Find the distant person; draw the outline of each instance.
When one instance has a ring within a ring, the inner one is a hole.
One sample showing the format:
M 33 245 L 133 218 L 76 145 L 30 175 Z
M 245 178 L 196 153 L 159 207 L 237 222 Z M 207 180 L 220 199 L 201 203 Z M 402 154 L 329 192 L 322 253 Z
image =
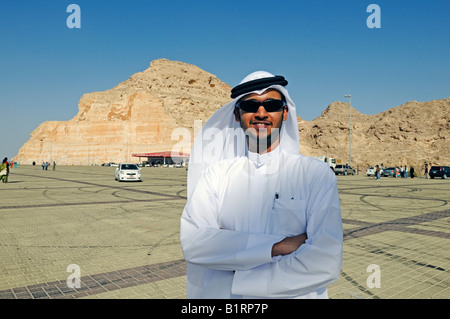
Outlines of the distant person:
M 408 169 L 406 165 L 405 164 L 404 172 L 405 176 L 403 177 L 408 178 Z
M 395 177 L 396 179 L 399 175 L 399 168 L 397 167 L 395 167 L 395 171 L 394 175 L 395 173 Z
M 54 171 L 56 167 L 56 163 L 54 160 L 53 162 L 53 171 Z
M 404 168 L 402 165 L 400 168 L 400 177 L 403 178 L 404 178 Z
M 428 164 L 425 164 L 425 178 L 428 179 L 429 177 Z
M 410 172 L 411 178 L 414 178 L 414 167 L 411 166 L 410 168 Z
M 0 165 L 0 178 L 4 184 L 8 182 L 9 170 L 9 164 L 6 157 L 5 157 Z
M 376 180 L 380 180 L 381 170 L 379 166 L 380 165 L 376 165 Z

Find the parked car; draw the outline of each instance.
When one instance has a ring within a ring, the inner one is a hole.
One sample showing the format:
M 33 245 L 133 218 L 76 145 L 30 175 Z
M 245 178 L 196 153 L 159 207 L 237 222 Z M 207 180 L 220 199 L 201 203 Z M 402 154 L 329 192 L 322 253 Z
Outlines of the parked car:
M 376 174 L 376 167 L 369 167 L 366 171 L 366 175 L 369 176 L 375 176 Z M 380 167 L 380 176 L 383 176 L 383 169 L 384 168 Z
M 387 177 L 391 176 L 394 177 L 395 177 L 395 172 L 396 168 L 394 167 L 387 167 L 389 168 L 384 168 L 384 172 L 383 172 L 382 176 Z
M 118 164 L 118 166 L 115 170 L 115 180 L 120 181 L 118 182 L 127 181 L 142 181 L 141 171 L 137 165 L 133 163 L 120 163 L 122 164 Z
M 338 175 L 340 174 L 345 175 L 352 174 L 350 175 L 355 175 L 356 171 L 350 166 L 347 164 L 343 165 L 338 163 L 334 169 L 335 174 Z
M 366 172 L 366 176 L 375 176 L 376 171 L 375 167 L 370 167 L 368 168 L 367 168 Z
M 116 166 L 116 167 L 119 165 L 113 162 L 108 162 L 110 163 L 102 163 L 101 166 Z
M 439 177 L 443 179 L 445 179 L 450 176 L 450 166 L 432 166 L 429 172 L 430 178 L 432 179 L 435 177 Z
M 151 162 L 147 161 L 144 161 L 140 163 L 139 166 L 140 167 L 151 167 L 153 166 Z

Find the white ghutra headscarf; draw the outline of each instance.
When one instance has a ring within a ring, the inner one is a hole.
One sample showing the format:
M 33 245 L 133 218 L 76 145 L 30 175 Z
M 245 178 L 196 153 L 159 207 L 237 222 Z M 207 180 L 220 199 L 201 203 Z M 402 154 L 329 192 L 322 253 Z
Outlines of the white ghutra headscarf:
M 285 97 L 288 109 L 288 117 L 283 123 L 280 133 L 280 143 L 277 148 L 280 151 L 297 154 L 299 153 L 299 139 L 298 128 L 295 104 L 291 99 L 285 87 L 287 84 L 283 77 L 273 75 L 264 71 L 258 71 L 250 74 L 243 79 L 232 91 L 232 101 L 224 105 L 212 115 L 202 128 L 195 138 L 189 162 L 187 185 L 187 194 L 189 199 L 203 171 L 210 163 L 226 159 L 238 157 L 247 155 L 247 145 L 244 132 L 239 123 L 235 120 L 234 111 L 236 102 L 240 100 L 243 96 L 254 93 L 260 94 L 269 89 L 276 89 Z

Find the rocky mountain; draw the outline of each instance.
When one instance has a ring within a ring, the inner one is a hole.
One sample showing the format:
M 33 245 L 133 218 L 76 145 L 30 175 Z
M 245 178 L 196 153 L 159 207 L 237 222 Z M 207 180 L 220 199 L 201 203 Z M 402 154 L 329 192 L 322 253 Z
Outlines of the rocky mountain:
M 31 133 L 30 139 L 23 145 L 15 159 L 20 163 L 29 164 L 33 162 L 51 161 L 55 160 L 58 165 L 87 165 L 111 162 L 138 161 L 130 154 L 166 151 L 171 151 L 175 145 L 180 145 L 175 151 L 189 153 L 191 144 L 186 135 L 187 130 L 193 140 L 194 120 L 206 120 L 222 105 L 230 100 L 230 86 L 221 81 L 215 76 L 193 65 L 165 59 L 151 61 L 149 68 L 133 75 L 129 79 L 106 91 L 83 94 L 78 105 L 78 114 L 69 121 L 51 121 L 43 123 Z
M 160 59 L 151 62 L 149 68 L 133 75 L 129 79 L 106 91 L 83 94 L 78 105 L 78 114 L 69 121 L 52 121 L 43 123 L 31 133 L 30 139 L 22 146 L 15 160 L 23 164 L 54 160 L 60 165 L 87 165 L 108 162 L 138 161 L 130 154 L 173 150 L 176 144 L 179 151 L 189 153 L 194 134 L 194 120 L 200 120 L 204 123 L 219 107 L 229 101 L 230 86 L 211 74 L 193 65 L 181 62 Z M 385 167 L 393 165 L 407 165 L 422 169 L 425 162 L 432 164 L 450 165 L 450 98 L 421 103 L 412 101 L 374 115 L 361 114 L 347 103 L 333 102 L 314 120 L 306 121 L 298 117 L 301 153 L 313 156 L 329 154 L 342 163 L 349 163 L 349 116 L 351 112 L 351 165 L 363 172 L 369 166 L 383 163 Z
M 379 164 L 386 166 L 412 166 L 423 172 L 425 162 L 434 165 L 450 165 L 450 98 L 423 102 L 412 101 L 374 115 L 363 115 L 347 103 L 334 102 L 327 107 L 319 117 L 309 122 L 299 120 L 299 126 L 301 151 L 310 155 L 326 155 L 333 156 L 343 164 L 349 163 L 349 126 L 351 113 L 351 162 L 354 169 L 359 168 L 363 173 L 367 167 Z

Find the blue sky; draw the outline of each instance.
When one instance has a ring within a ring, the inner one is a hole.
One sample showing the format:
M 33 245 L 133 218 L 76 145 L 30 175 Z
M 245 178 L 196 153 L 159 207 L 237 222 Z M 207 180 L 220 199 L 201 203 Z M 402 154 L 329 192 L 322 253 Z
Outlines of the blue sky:
M 352 105 L 363 114 L 375 114 L 412 100 L 423 101 L 450 97 L 450 1 L 446 0 L 295 0 L 276 1 L 226 0 L 164 0 L 129 1 L 119 0 L 47 0 L 43 1 L 1 0 L 0 6 L 0 105 L 2 112 L 0 130 L 0 156 L 12 158 L 29 138 L 30 134 L 40 123 L 50 120 L 68 121 L 77 114 L 79 98 L 85 93 L 110 89 L 135 73 L 146 69 L 153 59 L 164 58 L 195 64 L 233 86 L 249 73 L 260 69 L 285 76 L 289 82 L 288 89 L 297 107 L 297 114 L 308 121 L 316 118 L 333 101 L 346 101 L 344 94 L 352 94 Z M 71 3 L 79 5 L 81 12 L 81 28 L 68 29 L 66 21 L 70 14 L 65 11 Z M 376 4 L 380 7 L 381 28 L 368 28 L 366 21 L 372 12 L 365 12 L 370 4 Z

